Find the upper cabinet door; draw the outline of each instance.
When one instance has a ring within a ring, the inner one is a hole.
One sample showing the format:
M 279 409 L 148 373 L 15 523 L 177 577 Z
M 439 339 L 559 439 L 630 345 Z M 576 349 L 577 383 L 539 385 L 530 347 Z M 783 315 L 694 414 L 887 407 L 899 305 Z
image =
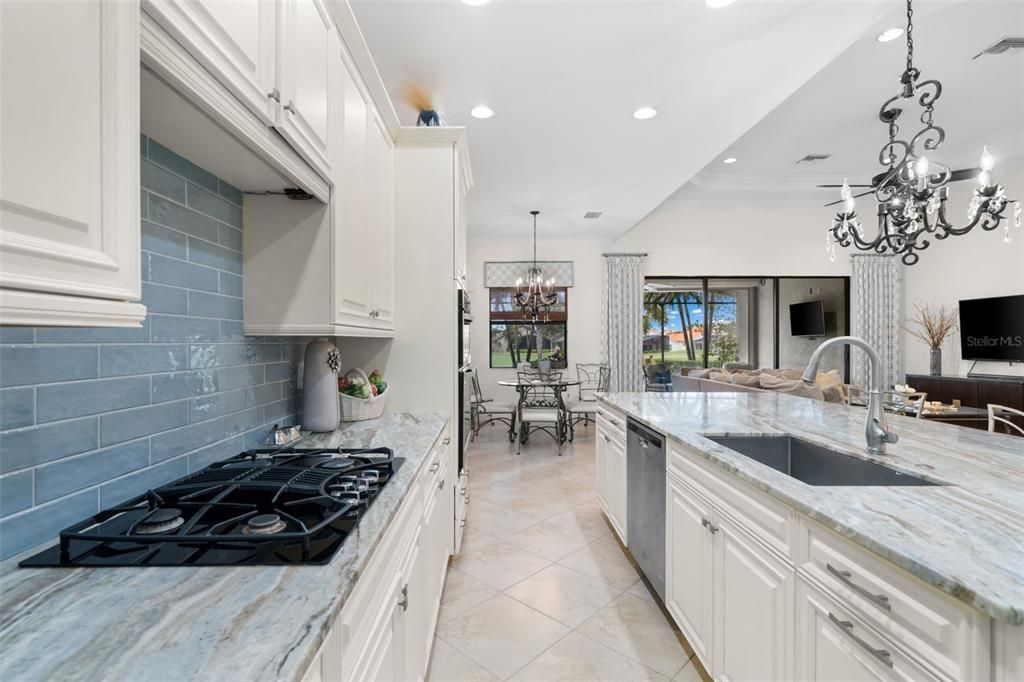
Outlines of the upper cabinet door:
M 333 28 L 325 5 L 319 0 L 283 0 L 279 5 L 281 15 L 278 79 L 280 86 L 281 105 L 276 116 L 275 127 L 306 161 L 326 179 L 331 177 L 328 156 L 328 120 L 329 60 L 339 60 L 339 52 L 331 49 Z
M 370 116 L 369 135 L 371 142 L 369 154 L 374 160 L 374 165 L 367 170 L 376 174 L 375 188 L 367 194 L 372 203 L 368 208 L 368 212 L 373 218 L 369 227 L 368 261 L 371 267 L 369 284 L 374 327 L 384 329 L 394 329 L 394 254 L 393 239 L 394 223 L 393 216 L 394 206 L 393 147 L 374 116 Z
M 335 129 L 340 128 L 340 135 L 331 135 L 334 182 L 332 189 L 332 209 L 335 221 L 333 239 L 334 248 L 335 324 L 359 327 L 371 327 L 372 323 L 366 256 L 368 247 L 367 197 L 369 189 L 367 168 L 368 164 L 367 122 L 370 112 L 366 101 L 343 61 L 339 58 L 331 67 L 333 76 L 330 96 L 333 103 L 331 121 Z
M 145 11 L 156 20 L 266 125 L 274 124 L 280 96 L 277 82 L 275 49 L 277 16 L 276 3 L 267 1 L 237 0 L 142 0 Z
M 114 0 L 77 0 L 64 2 L 0 2 L 0 58 L 3 89 L 0 99 L 0 137 L 4 146 L 0 161 L 0 320 L 0 324 L 138 326 L 146 312 L 141 305 L 123 303 L 140 299 L 139 142 L 139 12 L 137 3 Z M 75 307 L 94 313 L 92 320 L 84 312 L 73 320 Z M 120 321 L 116 305 L 127 306 Z

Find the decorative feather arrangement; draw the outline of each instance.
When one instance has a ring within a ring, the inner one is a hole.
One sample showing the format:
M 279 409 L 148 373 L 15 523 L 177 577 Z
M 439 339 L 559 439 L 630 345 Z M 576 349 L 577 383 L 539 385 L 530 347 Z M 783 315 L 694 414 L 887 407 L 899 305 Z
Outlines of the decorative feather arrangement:
M 432 97 L 424 87 L 417 83 L 409 81 L 403 85 L 402 96 L 403 101 L 420 113 L 417 119 L 417 126 L 441 126 L 441 121 Z

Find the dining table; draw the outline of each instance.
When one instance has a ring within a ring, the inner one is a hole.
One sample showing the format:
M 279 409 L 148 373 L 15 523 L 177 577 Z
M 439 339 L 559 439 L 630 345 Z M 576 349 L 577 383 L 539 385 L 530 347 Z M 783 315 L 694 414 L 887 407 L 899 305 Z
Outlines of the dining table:
M 518 394 L 517 408 L 510 425 L 509 432 L 510 443 L 514 441 L 518 425 L 518 417 L 531 389 L 541 388 L 550 389 L 554 397 L 555 404 L 550 407 L 555 407 L 563 413 L 566 413 L 564 394 L 570 388 L 579 385 L 583 382 L 579 379 L 549 376 L 542 373 L 528 378 L 520 378 L 497 381 L 498 385 L 515 388 Z M 560 437 L 564 443 L 568 433 L 561 433 Z M 528 433 L 522 437 L 528 440 Z

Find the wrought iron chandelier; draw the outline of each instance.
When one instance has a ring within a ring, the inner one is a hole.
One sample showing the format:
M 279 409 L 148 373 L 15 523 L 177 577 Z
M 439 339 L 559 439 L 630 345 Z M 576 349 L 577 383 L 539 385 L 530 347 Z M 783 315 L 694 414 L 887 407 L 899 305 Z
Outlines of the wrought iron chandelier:
M 546 322 L 551 308 L 558 300 L 553 288 L 554 278 L 545 280 L 542 271 L 537 262 L 537 222 L 538 210 L 533 210 L 529 212 L 533 217 L 533 259 L 525 283 L 522 277 L 517 279 L 515 285 L 516 290 L 515 302 L 525 317 L 529 316 L 534 323 L 542 316 Z
M 979 225 L 986 231 L 994 230 L 1006 219 L 1004 241 L 1010 242 L 1010 219 L 1004 215 L 1011 200 L 1006 199 L 1004 187 L 994 182 L 991 172 L 995 163 L 987 148 L 983 149 L 978 169 L 952 171 L 949 167 L 926 156 L 940 147 L 945 138 L 945 130 L 933 122 L 934 106 L 943 91 L 939 80 L 918 81 L 922 73 L 913 65 L 914 52 L 912 0 L 907 0 L 906 66 L 900 78 L 901 91 L 882 105 L 877 117 L 888 126 L 889 138 L 879 152 L 879 162 L 887 169 L 872 179 L 871 190 L 855 197 L 848 182 L 844 181 L 840 194 L 843 207 L 836 215 L 826 235 L 826 249 L 832 262 L 836 257 L 836 245 L 884 254 L 902 255 L 903 264 L 912 265 L 920 259 L 918 252 L 930 246 L 929 235 L 939 240 L 966 234 Z M 967 224 L 957 228 L 947 220 L 946 206 L 949 182 L 976 177 L 978 182 L 967 211 Z M 878 232 L 874 238 L 868 239 L 855 210 L 855 198 L 873 193 L 877 201 Z M 922 110 L 920 118 L 923 127 L 908 141 L 896 138 L 899 132 L 898 120 L 904 111 L 897 104 L 904 100 L 909 105 L 914 98 Z M 1013 222 L 1018 229 L 1022 222 L 1022 209 L 1019 200 L 1015 204 Z

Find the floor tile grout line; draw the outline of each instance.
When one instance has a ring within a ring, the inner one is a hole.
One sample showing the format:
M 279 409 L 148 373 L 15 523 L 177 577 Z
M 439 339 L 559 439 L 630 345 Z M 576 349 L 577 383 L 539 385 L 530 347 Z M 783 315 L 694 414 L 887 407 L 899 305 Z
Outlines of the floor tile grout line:
M 664 677 L 671 682 L 678 673 L 686 666 L 686 662 L 674 674 L 666 676 L 646 663 L 617 650 L 581 631 L 576 628 L 573 631 L 589 640 L 626 659 L 638 664 L 659 676 Z M 687 663 L 690 661 L 688 657 Z

